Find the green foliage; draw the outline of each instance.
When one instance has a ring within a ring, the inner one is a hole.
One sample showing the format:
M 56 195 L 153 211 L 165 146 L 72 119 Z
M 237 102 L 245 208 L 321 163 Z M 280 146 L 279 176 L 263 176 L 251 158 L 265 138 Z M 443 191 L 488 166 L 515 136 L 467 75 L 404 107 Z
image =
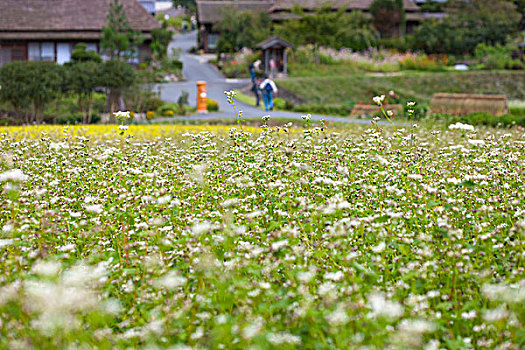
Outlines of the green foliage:
M 206 107 L 207 111 L 212 112 L 218 111 L 219 110 L 219 106 L 217 101 L 212 99 L 208 98 L 206 102 Z
M 184 105 L 185 106 L 189 104 L 189 94 L 186 90 L 183 90 L 182 89 L 181 94 L 177 100 L 177 104 L 178 104 L 180 109 L 184 109 Z
M 335 12 L 328 8 L 324 8 L 313 14 L 305 13 L 296 8 L 295 13 L 301 17 L 298 19 L 291 19 L 275 27 L 276 33 L 296 46 L 308 44 L 314 44 L 314 47 L 319 46 L 326 46 L 338 49 L 342 47 L 346 47 L 355 50 L 362 50 L 376 45 L 377 33 L 371 24 L 370 20 L 365 17 L 362 13 L 355 11 L 351 13 L 347 13 L 343 10 Z
M 271 21 L 267 13 L 263 12 L 238 11 L 232 8 L 224 8 L 223 18 L 221 22 L 217 23 L 213 28 L 221 33 L 217 43 L 217 49 L 219 53 L 232 53 L 238 51 L 244 47 L 253 48 L 259 42 L 267 38 L 271 31 Z
M 261 51 L 257 51 L 250 54 L 244 54 L 240 53 L 234 56 L 233 59 L 225 61 L 221 61 L 220 67 L 221 71 L 226 77 L 231 78 L 241 78 L 239 77 L 249 78 L 249 67 L 252 63 L 261 58 Z M 262 73 L 256 72 L 256 75 L 261 75 Z
M 126 59 L 134 56 L 137 50 L 137 46 L 144 40 L 139 31 L 134 31 L 129 23 L 122 4 L 120 4 L 118 0 L 114 0 L 110 4 L 110 8 L 108 16 L 108 25 L 102 29 L 101 47 L 110 58 L 111 60 L 116 59 Z
M 332 105 L 312 103 L 302 104 L 293 106 L 293 111 L 303 113 L 309 113 L 326 115 L 337 116 L 349 116 L 351 111 L 350 107 L 346 105 Z
M 81 111 L 83 123 L 91 123 L 92 114 L 93 92 L 96 87 L 102 85 L 101 70 L 102 65 L 93 60 L 88 60 L 86 61 L 78 61 L 67 64 L 67 87 L 69 91 L 75 93 L 78 97 L 78 104 Z
M 176 7 L 180 6 L 187 10 L 188 12 L 193 13 L 196 11 L 196 1 L 194 0 L 172 0 L 173 4 L 173 7 L 178 8 Z
M 0 68 L 0 98 L 4 101 L 10 102 L 19 116 L 29 103 L 32 107 L 31 120 L 40 124 L 43 120 L 43 113 L 45 106 L 59 95 L 64 88 L 65 79 L 63 67 L 59 66 L 53 62 L 29 61 L 20 61 L 7 64 Z
M 383 37 L 392 37 L 402 32 L 400 27 L 403 22 L 403 18 L 404 14 L 402 1 L 394 0 L 374 0 L 370 7 L 369 11 L 373 16 L 375 28 L 380 32 Z
M 161 60 L 167 56 L 168 46 L 173 36 L 174 32 L 170 30 L 167 30 L 163 28 L 156 28 L 151 31 L 152 41 L 150 45 L 151 50 L 155 58 L 156 59 Z
M 97 63 L 101 63 L 102 59 L 99 54 L 95 51 L 91 50 L 87 51 L 87 45 L 84 43 L 79 43 L 77 44 L 76 44 L 71 54 L 71 62 L 82 62 L 91 61 Z
M 157 96 L 157 94 L 153 92 L 143 91 L 139 89 L 138 91 L 131 93 L 127 92 L 124 94 L 125 98 L 125 104 L 128 110 L 140 113 L 143 113 L 149 111 L 153 111 L 157 110 L 164 105 L 164 103 L 161 98 Z
M 448 124 L 453 124 L 459 122 L 477 126 L 500 127 L 506 128 L 518 126 L 525 127 L 525 114 L 517 115 L 513 114 L 509 114 L 498 117 L 492 115 L 487 113 L 474 113 L 465 116 L 461 116 L 439 115 L 431 117 L 430 118 L 444 121 Z
M 157 114 L 165 117 L 171 117 L 175 115 L 184 115 L 186 111 L 185 108 L 176 103 L 165 103 L 155 111 Z
M 122 89 L 133 85 L 135 81 L 136 74 L 130 64 L 121 61 L 115 60 L 111 60 L 104 62 L 101 68 L 101 85 L 110 89 Z
M 483 66 L 483 68 L 488 69 L 523 69 L 523 64 L 520 60 L 512 58 L 512 51 L 511 47 L 507 46 L 499 45 L 491 46 L 484 44 L 479 44 L 475 49 L 475 56 Z
M 451 2 L 448 17 L 440 21 L 425 21 L 415 32 L 413 38 L 413 48 L 423 50 L 429 53 L 448 53 L 460 55 L 465 54 L 473 54 L 476 46 L 481 43 L 492 45 L 505 44 L 510 34 L 516 33 L 518 28 L 519 15 L 514 4 L 509 1 L 501 0 L 497 1 L 489 0 L 465 1 L 459 0 Z

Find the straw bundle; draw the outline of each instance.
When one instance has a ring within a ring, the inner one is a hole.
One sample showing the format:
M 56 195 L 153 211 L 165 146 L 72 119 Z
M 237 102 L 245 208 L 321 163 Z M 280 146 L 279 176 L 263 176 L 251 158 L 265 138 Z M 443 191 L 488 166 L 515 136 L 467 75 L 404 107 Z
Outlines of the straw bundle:
M 501 116 L 509 112 L 507 100 L 505 95 L 493 95 L 471 94 L 460 94 L 438 93 L 433 96 L 431 103 L 431 113 L 444 113 L 452 115 L 466 115 L 468 114 L 482 112 L 491 114 L 495 116 Z

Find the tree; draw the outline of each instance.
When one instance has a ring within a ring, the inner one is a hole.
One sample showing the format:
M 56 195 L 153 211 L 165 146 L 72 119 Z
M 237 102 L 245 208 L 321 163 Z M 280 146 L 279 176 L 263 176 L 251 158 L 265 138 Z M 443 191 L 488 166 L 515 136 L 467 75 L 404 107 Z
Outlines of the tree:
M 30 120 L 26 112 L 26 122 L 31 122 L 42 123 L 43 119 L 43 113 L 45 106 L 59 95 L 63 91 L 64 77 L 64 73 L 62 67 L 53 62 L 29 61 L 11 62 L 0 69 L 0 84 L 2 87 L 0 94 L 3 100 L 10 102 L 18 117 L 28 104 L 33 108 Z
M 98 63 L 102 62 L 102 59 L 99 54 L 95 51 L 91 50 L 87 51 L 87 45 L 84 43 L 80 43 L 76 44 L 71 54 L 71 62 L 83 62 L 92 61 L 96 63 Z
M 267 13 L 262 12 L 238 11 L 232 8 L 225 8 L 222 20 L 213 27 L 221 33 L 217 43 L 218 53 L 228 52 L 229 53 L 238 51 L 244 47 L 253 48 L 259 42 L 267 38 L 271 31 L 271 21 Z
M 29 105 L 30 101 L 28 94 L 28 82 L 25 67 L 25 62 L 13 62 L 8 64 L 7 64 L 0 68 L 0 100 L 10 103 L 14 110 L 16 116 L 21 118 L 22 112 L 26 112 L 26 122 L 29 122 L 27 113 L 28 111 L 26 107 Z
M 448 17 L 441 21 L 426 21 L 415 31 L 413 39 L 414 48 L 423 50 L 430 53 L 473 54 L 476 46 L 482 43 L 490 45 L 505 44 L 509 37 L 518 32 L 518 23 L 521 15 L 516 11 L 516 6 L 512 1 L 502 0 L 473 0 L 468 2 L 461 0 L 452 0 L 448 5 Z
M 77 102 L 82 115 L 82 124 L 91 123 L 93 104 L 93 96 L 94 90 L 97 86 L 101 86 L 101 64 L 91 60 L 92 61 L 74 61 L 68 64 L 67 65 L 67 85 L 69 90 L 77 95 Z
M 111 60 L 103 63 L 100 73 L 101 80 L 99 84 L 109 89 L 108 98 L 106 102 L 106 112 L 112 113 L 117 110 L 125 110 L 124 102 L 122 96 L 122 91 L 126 88 L 131 86 L 134 84 L 136 75 L 134 70 L 128 63 L 117 60 Z
M 173 36 L 173 31 L 168 30 L 164 28 L 156 28 L 151 31 L 152 41 L 150 47 L 152 52 L 155 59 L 160 61 L 167 56 L 168 47 L 171 40 Z
M 525 30 L 525 0 L 515 0 L 513 1 L 516 6 L 517 13 L 518 12 L 521 16 L 521 17 L 519 25 L 519 29 L 521 30 Z
M 180 6 L 180 7 L 185 8 L 188 12 L 193 13 L 197 12 L 196 11 L 196 1 L 194 0 L 173 0 L 173 6 L 176 8 Z
M 342 9 L 334 13 L 330 8 L 323 8 L 313 14 L 304 13 L 301 9 L 296 8 L 292 11 L 300 18 L 288 20 L 275 28 L 276 33 L 296 46 L 307 44 L 312 44 L 315 52 L 318 46 L 327 46 L 338 49 L 342 47 L 346 47 L 355 50 L 360 50 L 368 48 L 374 45 L 377 38 L 377 31 L 371 26 L 371 22 L 360 12 L 355 11 L 349 14 Z
M 134 31 L 129 23 L 123 7 L 118 0 L 114 0 L 110 5 L 110 10 L 108 16 L 108 25 L 102 29 L 101 47 L 111 60 L 116 59 L 128 59 L 134 56 L 137 51 L 137 48 L 144 40 L 139 31 Z
M 404 34 L 403 26 L 404 16 L 404 8 L 402 0 L 375 0 L 371 5 L 369 10 L 374 20 L 374 25 L 383 37 L 392 37 L 396 35 Z

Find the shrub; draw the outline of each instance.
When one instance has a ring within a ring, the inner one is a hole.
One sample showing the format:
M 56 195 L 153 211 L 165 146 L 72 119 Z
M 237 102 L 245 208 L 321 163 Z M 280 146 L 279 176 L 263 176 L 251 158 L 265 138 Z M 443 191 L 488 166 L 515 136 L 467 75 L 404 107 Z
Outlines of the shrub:
M 218 111 L 219 109 L 219 107 L 218 102 L 212 99 L 208 98 L 206 104 L 207 111 L 211 111 L 210 112 L 214 111 Z
M 273 102 L 274 104 L 275 109 L 282 110 L 284 110 L 286 105 L 286 103 L 284 99 L 280 98 L 275 98 Z
M 293 108 L 293 111 L 303 113 L 316 113 L 326 115 L 332 115 L 347 116 L 350 114 L 351 108 L 348 106 L 338 106 L 319 104 L 303 104 L 297 105 Z
M 174 103 L 166 103 L 156 110 L 157 114 L 162 116 L 169 117 L 176 115 L 184 115 L 185 113 L 185 109 L 180 107 L 178 104 Z
M 505 127 L 505 128 L 517 126 L 525 127 L 525 115 L 515 115 L 509 114 L 498 117 L 492 115 L 487 113 L 473 113 L 468 115 L 462 116 L 438 115 L 434 115 L 433 118 L 439 120 L 444 120 L 447 125 L 452 124 L 459 122 L 477 126 L 501 127 Z
M 30 103 L 33 109 L 32 120 L 40 124 L 43 120 L 43 113 L 46 105 L 58 96 L 64 88 L 64 69 L 53 62 L 27 61 L 19 61 L 4 65 L 0 70 L 0 97 L 3 100 L 11 103 L 17 114 L 18 114 Z
M 401 69 L 406 70 L 432 71 L 445 71 L 444 64 L 437 59 L 426 55 L 421 55 L 407 54 L 400 62 Z

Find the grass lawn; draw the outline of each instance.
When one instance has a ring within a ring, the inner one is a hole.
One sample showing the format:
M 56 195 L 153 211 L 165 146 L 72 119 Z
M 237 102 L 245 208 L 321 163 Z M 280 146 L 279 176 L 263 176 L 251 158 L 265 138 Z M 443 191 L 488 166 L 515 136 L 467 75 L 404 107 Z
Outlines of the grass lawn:
M 387 94 L 392 89 L 401 97 L 410 100 L 414 100 L 424 104 L 429 104 L 433 94 L 438 92 L 467 93 L 506 94 L 509 99 L 525 100 L 525 72 L 509 71 L 490 72 L 486 71 L 474 71 L 472 72 L 441 72 L 437 73 L 417 72 L 404 72 L 397 76 L 375 76 L 371 74 L 338 74 L 321 76 L 289 78 L 277 81 L 279 85 L 310 103 L 327 104 L 342 104 L 362 102 L 369 102 L 374 95 Z

